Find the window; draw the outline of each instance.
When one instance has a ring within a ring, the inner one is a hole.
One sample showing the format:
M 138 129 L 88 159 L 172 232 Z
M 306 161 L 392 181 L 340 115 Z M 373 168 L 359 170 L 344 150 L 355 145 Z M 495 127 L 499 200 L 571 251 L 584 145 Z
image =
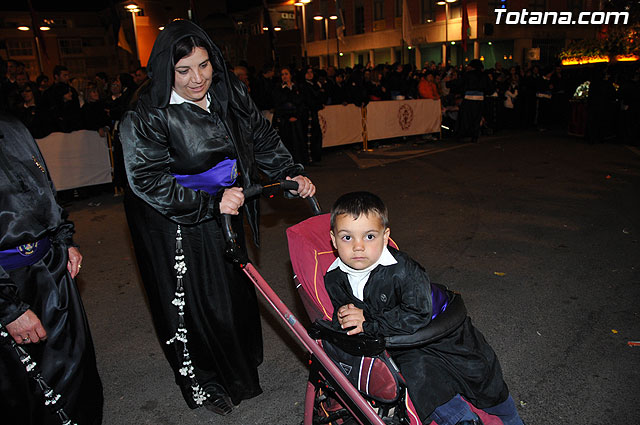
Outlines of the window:
M 374 21 L 383 20 L 384 18 L 384 0 L 373 0 L 373 7 Z
M 82 41 L 82 46 L 85 47 L 100 47 L 105 46 L 105 42 L 104 38 L 98 37 L 94 37 L 90 38 L 83 38 Z
M 31 39 L 24 39 L 20 40 L 8 40 L 6 44 L 9 56 L 9 57 L 24 56 L 33 56 L 34 52 L 33 43 Z
M 70 56 L 79 55 L 83 54 L 82 43 L 82 39 L 58 39 L 59 48 L 60 50 L 61 56 Z
M 449 6 L 449 19 L 454 19 L 463 17 L 462 16 L 462 6 L 458 4 L 453 4 Z
M 361 1 L 355 4 L 354 13 L 354 34 L 363 34 L 365 29 L 364 20 L 364 6 Z
M 436 8 L 434 0 L 421 0 L 421 23 L 426 23 L 435 22 L 435 12 Z

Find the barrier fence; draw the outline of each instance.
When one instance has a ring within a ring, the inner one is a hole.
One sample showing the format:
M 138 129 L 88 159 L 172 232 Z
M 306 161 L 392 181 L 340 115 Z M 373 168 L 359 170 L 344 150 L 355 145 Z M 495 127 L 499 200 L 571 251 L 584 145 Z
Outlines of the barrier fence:
M 352 104 L 344 105 L 330 105 L 319 111 L 319 117 L 323 138 L 323 147 L 336 146 L 355 143 L 363 143 L 366 150 L 366 141 L 439 132 L 441 121 L 441 109 L 439 100 L 420 99 L 414 100 L 379 101 L 370 103 L 362 108 Z M 70 133 L 53 133 L 44 138 L 36 140 L 45 160 L 56 189 L 63 190 L 112 182 L 112 157 L 110 139 L 99 135 L 96 131 L 81 130 Z

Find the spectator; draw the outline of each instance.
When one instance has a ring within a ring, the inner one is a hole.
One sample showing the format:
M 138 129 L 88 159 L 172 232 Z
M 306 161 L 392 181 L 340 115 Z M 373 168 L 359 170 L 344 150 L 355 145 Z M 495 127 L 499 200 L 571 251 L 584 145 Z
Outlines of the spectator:
M 420 98 L 425 99 L 439 100 L 440 96 L 438 92 L 438 89 L 434 81 L 434 76 L 430 71 L 420 78 L 420 82 L 418 84 L 418 91 Z
M 62 82 L 58 82 L 52 86 L 50 97 L 50 106 L 47 111 L 50 122 L 49 132 L 71 132 L 82 128 L 82 117 L 77 97 L 74 100 L 74 91 L 71 86 Z
M 343 105 L 347 105 L 347 96 L 346 89 L 344 83 L 344 78 L 345 74 L 343 70 L 337 70 L 336 69 L 333 82 L 328 76 L 328 86 L 327 90 L 328 96 L 327 104 L 334 105 L 342 104 Z
M 293 156 L 294 162 L 305 164 L 309 164 L 310 156 L 307 134 L 307 123 L 308 111 L 306 106 L 304 93 L 298 84 L 294 83 L 292 78 L 291 69 L 284 66 L 281 70 L 281 86 L 274 93 L 274 126 L 277 130 L 285 146 Z
M 109 85 L 110 85 L 108 77 L 106 73 L 102 72 L 98 72 L 95 76 L 94 80 L 99 93 L 102 100 L 106 102 L 109 92 Z
M 259 110 L 261 110 L 265 115 L 265 111 L 270 111 L 274 108 L 273 99 L 273 93 L 275 89 L 274 68 L 272 64 L 266 64 L 258 76 L 256 77 L 252 83 L 252 89 L 250 93 L 251 96 Z
M 41 138 L 47 135 L 46 121 L 42 111 L 37 101 L 37 89 L 35 83 L 27 83 L 20 91 L 22 102 L 16 110 L 16 115 L 29 131 L 34 138 Z
M 93 83 L 87 86 L 86 100 L 81 109 L 82 113 L 84 128 L 90 130 L 98 131 L 103 138 L 105 135 L 105 130 L 109 128 L 110 124 L 110 117 L 106 110 L 106 106 L 104 101 L 100 99 L 99 91 L 96 85 Z
M 244 66 L 238 65 L 233 68 L 233 72 L 236 77 L 247 86 L 248 91 L 251 92 L 251 89 L 249 80 L 248 69 Z
M 37 90 L 38 90 L 40 96 L 44 95 L 43 94 L 50 86 L 49 81 L 50 83 L 49 77 L 43 74 L 40 74 L 36 79 Z
M 148 80 L 148 75 L 146 67 L 140 67 L 135 70 L 133 78 L 134 84 L 135 82 L 136 87 L 140 87 L 143 84 Z

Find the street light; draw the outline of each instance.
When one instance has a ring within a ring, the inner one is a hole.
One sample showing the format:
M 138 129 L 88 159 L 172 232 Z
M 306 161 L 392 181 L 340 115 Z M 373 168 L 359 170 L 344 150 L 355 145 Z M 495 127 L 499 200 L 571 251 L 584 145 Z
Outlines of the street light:
M 454 3 L 458 0 L 439 0 L 436 5 L 445 6 L 445 41 L 442 46 L 443 66 L 446 66 L 447 62 L 447 50 L 446 52 L 448 41 L 448 25 L 449 7 L 449 3 Z
M 134 32 L 134 41 L 136 53 L 136 57 L 138 61 L 140 61 L 138 45 L 138 38 L 136 22 L 136 14 L 140 12 L 141 10 L 138 5 L 134 3 L 131 3 L 125 6 L 125 10 L 131 13 L 132 17 L 133 26 Z
M 306 20 L 306 5 L 312 1 L 310 0 L 299 0 L 294 3 L 294 6 L 302 7 L 302 13 L 303 35 L 303 56 L 306 67 L 308 61 L 307 58 L 307 43 Z
M 329 35 L 328 24 L 329 20 L 336 20 L 339 18 L 335 15 L 331 15 L 327 17 L 321 15 L 317 15 L 313 17 L 314 20 L 319 21 L 324 20 L 325 32 L 325 38 L 327 42 L 327 61 L 326 65 L 328 68 L 329 64 L 330 51 L 329 40 Z

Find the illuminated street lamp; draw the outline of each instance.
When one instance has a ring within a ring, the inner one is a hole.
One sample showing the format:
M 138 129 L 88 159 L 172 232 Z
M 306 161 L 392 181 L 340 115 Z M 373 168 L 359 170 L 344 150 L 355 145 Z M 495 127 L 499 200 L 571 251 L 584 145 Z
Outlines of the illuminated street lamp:
M 306 5 L 312 1 L 310 0 L 299 0 L 294 3 L 294 7 L 295 6 L 301 7 L 302 13 L 303 38 L 303 55 L 305 66 L 308 64 L 307 55 L 307 42 L 306 19 Z
M 328 17 L 326 17 L 321 15 L 317 15 L 312 18 L 317 21 L 324 21 L 325 31 L 325 38 L 327 42 L 327 61 L 326 65 L 328 68 L 329 64 L 330 51 L 329 40 L 329 35 L 328 24 L 329 20 L 336 20 L 339 18 L 335 15 L 332 15 Z
M 125 6 L 125 10 L 126 10 L 131 13 L 132 17 L 133 26 L 134 32 L 134 41 L 136 53 L 136 58 L 140 61 L 138 45 L 138 36 L 136 22 L 136 14 L 140 12 L 141 10 L 138 5 L 134 3 L 131 3 Z
M 445 6 L 445 41 L 442 46 L 442 52 L 443 59 L 442 61 L 444 67 L 447 63 L 447 55 L 448 33 L 448 27 L 449 5 L 450 3 L 454 3 L 458 0 L 439 0 L 436 5 Z

